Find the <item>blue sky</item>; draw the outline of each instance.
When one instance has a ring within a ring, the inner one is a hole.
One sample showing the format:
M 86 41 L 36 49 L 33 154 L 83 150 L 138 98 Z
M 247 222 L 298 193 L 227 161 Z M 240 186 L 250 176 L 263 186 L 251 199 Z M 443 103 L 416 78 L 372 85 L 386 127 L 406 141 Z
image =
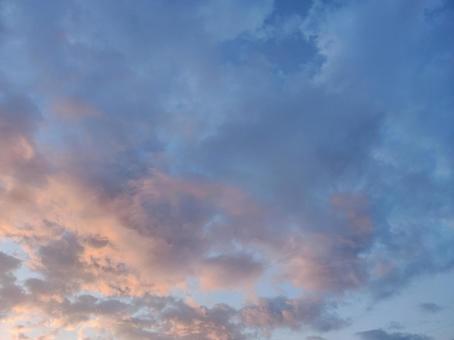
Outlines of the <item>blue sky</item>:
M 365 1 L 293 0 L 216 0 L 58 1 L 0 0 L 0 335 L 1 339 L 240 340 L 248 339 L 303 340 L 453 340 L 454 232 L 454 117 L 454 7 L 449 0 L 369 0 Z

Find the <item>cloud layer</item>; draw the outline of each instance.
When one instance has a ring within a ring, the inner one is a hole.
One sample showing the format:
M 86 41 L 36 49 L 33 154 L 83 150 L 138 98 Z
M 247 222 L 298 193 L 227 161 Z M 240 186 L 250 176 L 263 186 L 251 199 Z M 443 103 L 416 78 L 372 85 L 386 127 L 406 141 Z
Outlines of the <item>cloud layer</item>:
M 42 1 L 0 2 L 0 237 L 6 247 L 0 253 L 0 331 L 11 339 L 63 339 L 71 333 L 81 339 L 187 339 L 236 340 L 271 337 L 276 330 L 288 329 L 313 339 L 324 339 L 312 332 L 331 334 L 356 322 L 339 310 L 346 298 L 365 293 L 373 304 L 396 295 L 421 277 L 451 271 L 454 265 L 453 152 L 454 66 L 453 9 L 448 1 L 308 1 L 301 4 L 291 1 L 197 1 L 193 2 L 143 1 Z M 385 332 L 378 323 L 377 329 L 350 333 L 362 339 L 433 339 L 431 335 Z M 425 302 L 419 308 L 434 315 L 445 311 L 437 303 Z

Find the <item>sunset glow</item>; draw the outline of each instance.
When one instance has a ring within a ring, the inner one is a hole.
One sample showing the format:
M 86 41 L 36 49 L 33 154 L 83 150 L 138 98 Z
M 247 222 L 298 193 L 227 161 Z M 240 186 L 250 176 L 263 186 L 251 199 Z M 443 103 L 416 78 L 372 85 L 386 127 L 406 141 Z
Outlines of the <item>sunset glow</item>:
M 71 0 L 0 0 L 0 340 L 252 340 L 454 340 L 454 2 L 450 0 Z

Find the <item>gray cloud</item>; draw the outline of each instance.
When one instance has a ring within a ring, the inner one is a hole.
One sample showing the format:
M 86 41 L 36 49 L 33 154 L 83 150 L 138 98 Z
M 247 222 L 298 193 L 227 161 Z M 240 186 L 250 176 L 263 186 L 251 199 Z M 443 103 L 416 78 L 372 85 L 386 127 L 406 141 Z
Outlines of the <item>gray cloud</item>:
M 423 311 L 429 313 L 437 313 L 444 309 L 443 308 L 443 307 L 435 303 L 431 302 L 427 302 L 419 304 L 419 308 Z
M 8 273 L 18 268 L 21 262 L 16 258 L 5 253 L 1 252 L 0 253 L 0 271 L 1 275 L 8 275 Z
M 278 297 L 271 299 L 263 299 L 256 305 L 247 306 L 243 308 L 242 314 L 245 324 L 254 327 L 258 327 L 267 330 L 271 330 L 276 327 L 287 327 L 293 329 L 299 329 L 300 327 L 309 325 L 318 330 L 323 331 L 327 331 L 337 329 L 347 325 L 347 321 L 342 319 L 330 310 L 329 305 L 323 301 L 307 299 L 290 299 L 283 297 Z
M 0 132 L 2 148 L 0 152 L 0 167 L 2 178 L 0 178 L 3 182 L 6 176 L 10 176 L 18 182 L 16 188 L 17 197 L 22 192 L 25 185 L 38 185 L 44 181 L 47 170 L 47 165 L 44 158 L 37 149 L 34 139 L 39 123 L 42 119 L 37 109 L 30 98 L 12 90 L 12 86 L 3 80 L 0 83 L 0 93 L 2 97 L 0 103 Z M 1 190 L 5 191 L 4 185 L 1 185 Z M 19 183 L 24 184 L 21 189 Z
M 17 284 L 13 271 L 19 268 L 21 261 L 16 258 L 6 254 L 0 251 L 0 319 L 8 315 L 9 311 L 15 306 L 21 304 L 25 299 L 24 292 L 22 288 Z
M 371 330 L 357 333 L 360 339 L 367 340 L 429 340 L 433 338 L 424 335 L 419 334 L 401 333 L 388 333 L 385 331 L 380 329 Z

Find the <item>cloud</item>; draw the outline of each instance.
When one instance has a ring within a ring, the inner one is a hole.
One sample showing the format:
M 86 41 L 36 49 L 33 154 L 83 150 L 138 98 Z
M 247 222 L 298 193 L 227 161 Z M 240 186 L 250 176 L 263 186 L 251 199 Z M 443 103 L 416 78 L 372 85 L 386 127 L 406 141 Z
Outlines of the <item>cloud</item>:
M 3 98 L 0 103 L 0 128 L 1 142 L 3 146 L 0 155 L 0 163 L 2 191 L 10 189 L 12 196 L 14 191 L 16 199 L 20 199 L 21 195 L 25 195 L 26 185 L 33 186 L 42 183 L 45 179 L 45 174 L 47 171 L 47 165 L 43 155 L 38 152 L 34 140 L 34 136 L 41 117 L 37 109 L 28 97 L 15 92 L 11 90 L 9 84 L 1 80 L 0 89 Z
M 443 307 L 435 303 L 431 302 L 420 303 L 419 307 L 421 310 L 427 313 L 437 313 L 444 309 L 443 308 Z
M 273 7 L 273 1 L 252 1 L 245 5 L 241 1 L 235 0 L 230 2 L 216 1 L 205 3 L 199 10 L 205 24 L 206 31 L 217 39 L 221 40 L 229 40 L 237 38 L 241 34 L 253 33 L 262 26 L 266 18 L 271 14 Z
M 0 311 L 15 336 L 54 336 L 65 329 L 87 338 L 92 330 L 101 334 L 102 327 L 121 339 L 245 339 L 272 333 L 276 329 L 328 331 L 348 326 L 348 317 L 337 313 L 336 307 L 348 294 L 367 293 L 376 301 L 394 295 L 418 277 L 451 270 L 454 266 L 453 233 L 452 119 L 453 45 L 447 32 L 453 31 L 453 9 L 444 1 L 411 2 L 345 2 L 315 1 L 299 5 L 284 1 L 205 1 L 170 3 L 165 1 L 61 2 L 48 0 L 41 3 L 1 1 L 0 86 L 0 235 L 25 252 L 20 260 L 0 252 Z M 193 301 L 193 295 L 216 294 L 223 290 L 248 296 L 235 307 L 218 302 L 207 306 Z M 362 339 L 430 339 L 421 335 L 388 332 L 378 329 L 359 333 Z M 297 295 L 255 297 L 258 285 L 292 285 Z M 441 312 L 440 307 L 429 303 L 419 305 L 423 311 Z
M 16 258 L 6 254 L 0 251 L 0 319 L 6 317 L 11 310 L 18 305 L 24 302 L 25 298 L 23 290 L 16 282 L 15 275 L 14 277 L 13 271 L 19 268 L 21 261 Z
M 265 330 L 271 330 L 276 327 L 286 327 L 294 329 L 298 329 L 304 325 L 310 325 L 314 328 L 321 331 L 326 331 L 341 328 L 349 323 L 342 319 L 335 314 L 329 311 L 328 305 L 323 302 L 316 299 L 288 299 L 284 297 L 277 297 L 270 299 L 262 299 L 258 304 L 247 306 L 242 310 L 242 316 L 246 324 L 251 326 L 258 327 Z
M 388 333 L 380 329 L 371 330 L 357 333 L 360 339 L 367 340 L 429 340 L 433 338 L 423 335 L 419 334 L 401 333 Z
M 20 260 L 16 258 L 6 254 L 2 252 L 0 252 L 0 272 L 4 275 L 8 275 L 9 272 L 18 268 L 20 264 Z
M 237 286 L 242 287 L 248 284 L 251 279 L 254 283 L 262 273 L 264 269 L 262 264 L 246 254 L 236 254 L 234 255 L 224 255 L 208 258 L 203 265 L 201 277 L 202 279 L 201 285 L 205 288 L 221 287 L 230 288 Z
M 277 325 L 298 328 L 302 326 L 320 329 L 330 329 L 339 327 L 343 321 L 328 313 L 325 306 L 318 305 L 317 301 L 262 300 L 259 305 L 249 305 L 240 309 L 235 309 L 224 304 L 217 304 L 210 308 L 170 297 L 143 295 L 132 299 L 125 297 L 98 297 L 88 294 L 79 294 L 66 297 L 48 285 L 53 281 L 47 282 L 35 279 L 27 282 L 28 291 L 21 291 L 21 308 L 14 314 L 12 310 L 8 311 L 13 323 L 33 316 L 35 325 L 25 328 L 21 327 L 21 331 L 24 336 L 31 330 L 39 331 L 39 326 L 46 324 L 46 318 L 52 318 L 52 324 L 47 324 L 47 332 L 42 334 L 56 334 L 63 329 L 78 329 L 79 334 L 83 334 L 85 329 L 90 329 L 93 334 L 102 334 L 127 339 L 143 338 L 184 339 L 245 339 L 266 334 Z M 52 291 L 52 295 L 42 295 L 44 286 L 47 293 Z M 40 281 L 44 284 L 37 290 Z

